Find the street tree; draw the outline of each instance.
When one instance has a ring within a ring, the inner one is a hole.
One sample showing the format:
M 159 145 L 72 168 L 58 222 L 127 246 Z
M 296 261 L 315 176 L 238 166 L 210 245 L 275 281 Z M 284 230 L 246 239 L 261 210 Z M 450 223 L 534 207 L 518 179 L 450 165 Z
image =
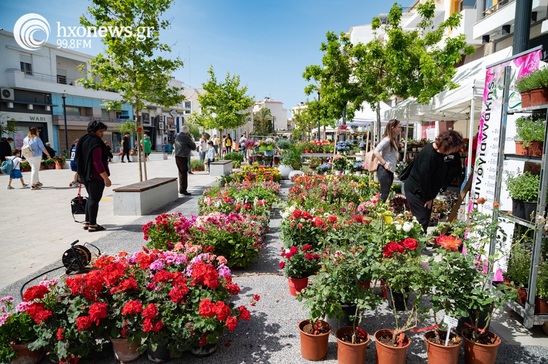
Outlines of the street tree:
M 305 93 L 308 95 L 318 94 L 318 100 L 310 102 L 312 106 L 309 111 L 313 118 L 319 119 L 322 125 L 334 125 L 334 122 L 342 117 L 344 122 L 346 117 L 352 118 L 356 108 L 355 101 L 361 92 L 357 83 L 352 79 L 353 69 L 353 63 L 348 55 L 353 46 L 346 34 L 342 32 L 338 37 L 334 32 L 330 31 L 326 34 L 326 41 L 321 43 L 320 50 L 325 53 L 322 58 L 322 65 L 315 65 L 307 66 L 303 75 L 306 81 L 313 82 L 305 87 Z
M 168 27 L 170 22 L 162 19 L 162 14 L 168 10 L 174 0 L 150 0 L 146 1 L 124 0 L 94 0 L 88 11 L 89 15 L 80 16 L 80 23 L 85 26 L 100 29 L 122 30 L 121 32 L 109 31 L 101 38 L 105 46 L 105 53 L 100 53 L 90 61 L 90 67 L 87 77 L 81 81 L 86 88 L 114 90 L 122 97 L 118 102 L 110 101 L 104 102 L 106 109 L 119 109 L 121 103 L 129 103 L 133 109 L 137 144 L 142 139 L 143 133 L 141 110 L 145 109 L 147 103 L 169 107 L 175 106 L 183 100 L 181 89 L 170 84 L 173 72 L 184 65 L 179 58 L 171 59 L 158 54 L 168 54 L 171 50 L 169 46 L 160 42 L 160 31 Z M 138 147 L 139 172 L 140 180 L 147 179 L 146 161 Z
M 316 125 L 317 121 L 310 112 L 310 108 L 311 104 L 307 101 L 306 107 L 302 107 L 296 111 L 293 115 L 293 121 L 295 125 L 295 129 L 293 131 L 293 136 L 297 139 L 302 139 L 303 136 L 306 135 L 310 136 L 310 133 L 313 127 Z
M 353 74 L 356 83 L 362 91 L 354 101 L 357 105 L 367 101 L 377 112 L 376 135 L 380 138 L 380 102 L 395 96 L 403 99 L 414 97 L 421 103 L 428 103 L 432 97 L 438 93 L 457 86 L 452 82 L 458 63 L 462 61 L 463 57 L 474 52 L 474 47 L 467 46 L 465 34 L 447 35 L 460 24 L 461 14 L 455 13 L 434 28 L 435 2 L 431 0 L 417 5 L 417 12 L 422 19 L 414 30 L 402 30 L 402 7 L 398 4 L 393 5 L 384 24 L 377 16 L 371 21 L 374 32 L 374 39 L 365 44 L 361 43 L 354 45 L 349 53 L 353 63 Z
M 250 116 L 248 111 L 254 102 L 252 98 L 247 95 L 247 86 L 240 86 L 241 81 L 239 76 L 227 73 L 223 83 L 218 82 L 212 65 L 208 70 L 209 78 L 202 86 L 205 92 L 198 95 L 198 99 L 201 109 L 201 115 L 194 115 L 192 119 L 196 124 L 206 129 L 218 129 L 221 136 L 224 129 L 235 129 L 245 124 Z

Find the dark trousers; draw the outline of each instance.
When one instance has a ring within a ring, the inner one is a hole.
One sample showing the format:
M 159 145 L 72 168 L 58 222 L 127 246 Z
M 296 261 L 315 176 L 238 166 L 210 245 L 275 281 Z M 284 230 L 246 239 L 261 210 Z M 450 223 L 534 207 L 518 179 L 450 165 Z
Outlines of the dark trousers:
M 122 162 L 124 161 L 124 157 L 127 156 L 127 161 L 130 162 L 131 162 L 130 157 L 130 150 L 125 150 L 124 148 L 123 153 L 121 160 Z
M 178 168 L 179 184 L 179 193 L 185 193 L 187 192 L 188 182 L 188 173 L 189 157 L 180 157 L 176 156 L 175 158 L 177 167 Z
M 84 185 L 88 194 L 88 200 L 86 204 L 85 221 L 92 225 L 97 224 L 97 217 L 98 213 L 99 203 L 101 199 L 105 188 L 105 184 L 103 180 L 92 179 L 84 183 Z
M 430 207 L 430 209 L 425 207 L 424 206 L 426 202 L 422 197 L 419 192 L 414 193 L 407 190 L 404 185 L 404 190 L 405 196 L 410 207 L 412 214 L 417 218 L 418 222 L 422 225 L 424 232 L 426 232 L 428 227 L 432 210 Z
M 389 195 L 390 191 L 394 178 L 394 174 L 390 171 L 386 170 L 384 167 L 379 164 L 378 168 L 377 169 L 377 177 L 380 184 L 381 199 L 384 203 L 386 201 Z

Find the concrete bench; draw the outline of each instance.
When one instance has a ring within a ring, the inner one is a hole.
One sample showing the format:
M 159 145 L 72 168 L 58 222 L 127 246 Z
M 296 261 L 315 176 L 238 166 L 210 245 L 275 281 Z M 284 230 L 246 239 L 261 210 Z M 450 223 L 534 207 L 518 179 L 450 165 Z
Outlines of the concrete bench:
M 178 185 L 177 178 L 171 177 L 169 178 L 155 178 L 121 187 L 114 189 L 113 200 L 113 215 L 145 215 L 178 198 Z
M 210 165 L 210 175 L 213 176 L 226 176 L 232 173 L 233 166 L 231 160 L 220 160 L 218 161 L 212 162 Z

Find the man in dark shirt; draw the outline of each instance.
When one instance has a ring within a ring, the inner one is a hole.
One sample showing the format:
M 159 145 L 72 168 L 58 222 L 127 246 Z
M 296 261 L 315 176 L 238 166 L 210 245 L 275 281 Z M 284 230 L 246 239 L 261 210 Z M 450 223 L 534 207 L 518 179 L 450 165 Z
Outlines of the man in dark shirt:
M 188 167 L 191 155 L 191 151 L 196 149 L 196 145 L 193 139 L 189 134 L 189 128 L 185 124 L 182 128 L 182 132 L 178 134 L 175 140 L 175 158 L 179 176 L 179 193 L 185 195 L 192 195 L 187 191 L 188 183 Z
M 0 143 L 0 162 L 1 162 L 5 161 L 7 156 L 12 156 L 12 152 L 11 143 L 13 142 L 13 138 L 9 137 L 5 139 L 3 139 Z

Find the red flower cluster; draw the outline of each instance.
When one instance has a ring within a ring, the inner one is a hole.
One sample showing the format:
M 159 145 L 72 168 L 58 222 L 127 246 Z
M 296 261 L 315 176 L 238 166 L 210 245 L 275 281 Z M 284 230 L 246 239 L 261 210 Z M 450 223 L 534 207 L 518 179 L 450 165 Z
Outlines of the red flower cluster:
M 389 242 L 383 249 L 383 257 L 390 258 L 394 254 L 401 254 L 405 252 L 405 250 L 413 251 L 418 248 L 418 243 L 416 239 L 411 238 L 407 238 L 399 242 Z
M 193 284 L 197 284 L 204 285 L 213 289 L 216 289 L 219 285 L 219 278 L 218 273 L 216 269 L 212 264 L 208 264 L 204 262 L 197 262 L 194 266 L 191 276 L 194 279 Z

